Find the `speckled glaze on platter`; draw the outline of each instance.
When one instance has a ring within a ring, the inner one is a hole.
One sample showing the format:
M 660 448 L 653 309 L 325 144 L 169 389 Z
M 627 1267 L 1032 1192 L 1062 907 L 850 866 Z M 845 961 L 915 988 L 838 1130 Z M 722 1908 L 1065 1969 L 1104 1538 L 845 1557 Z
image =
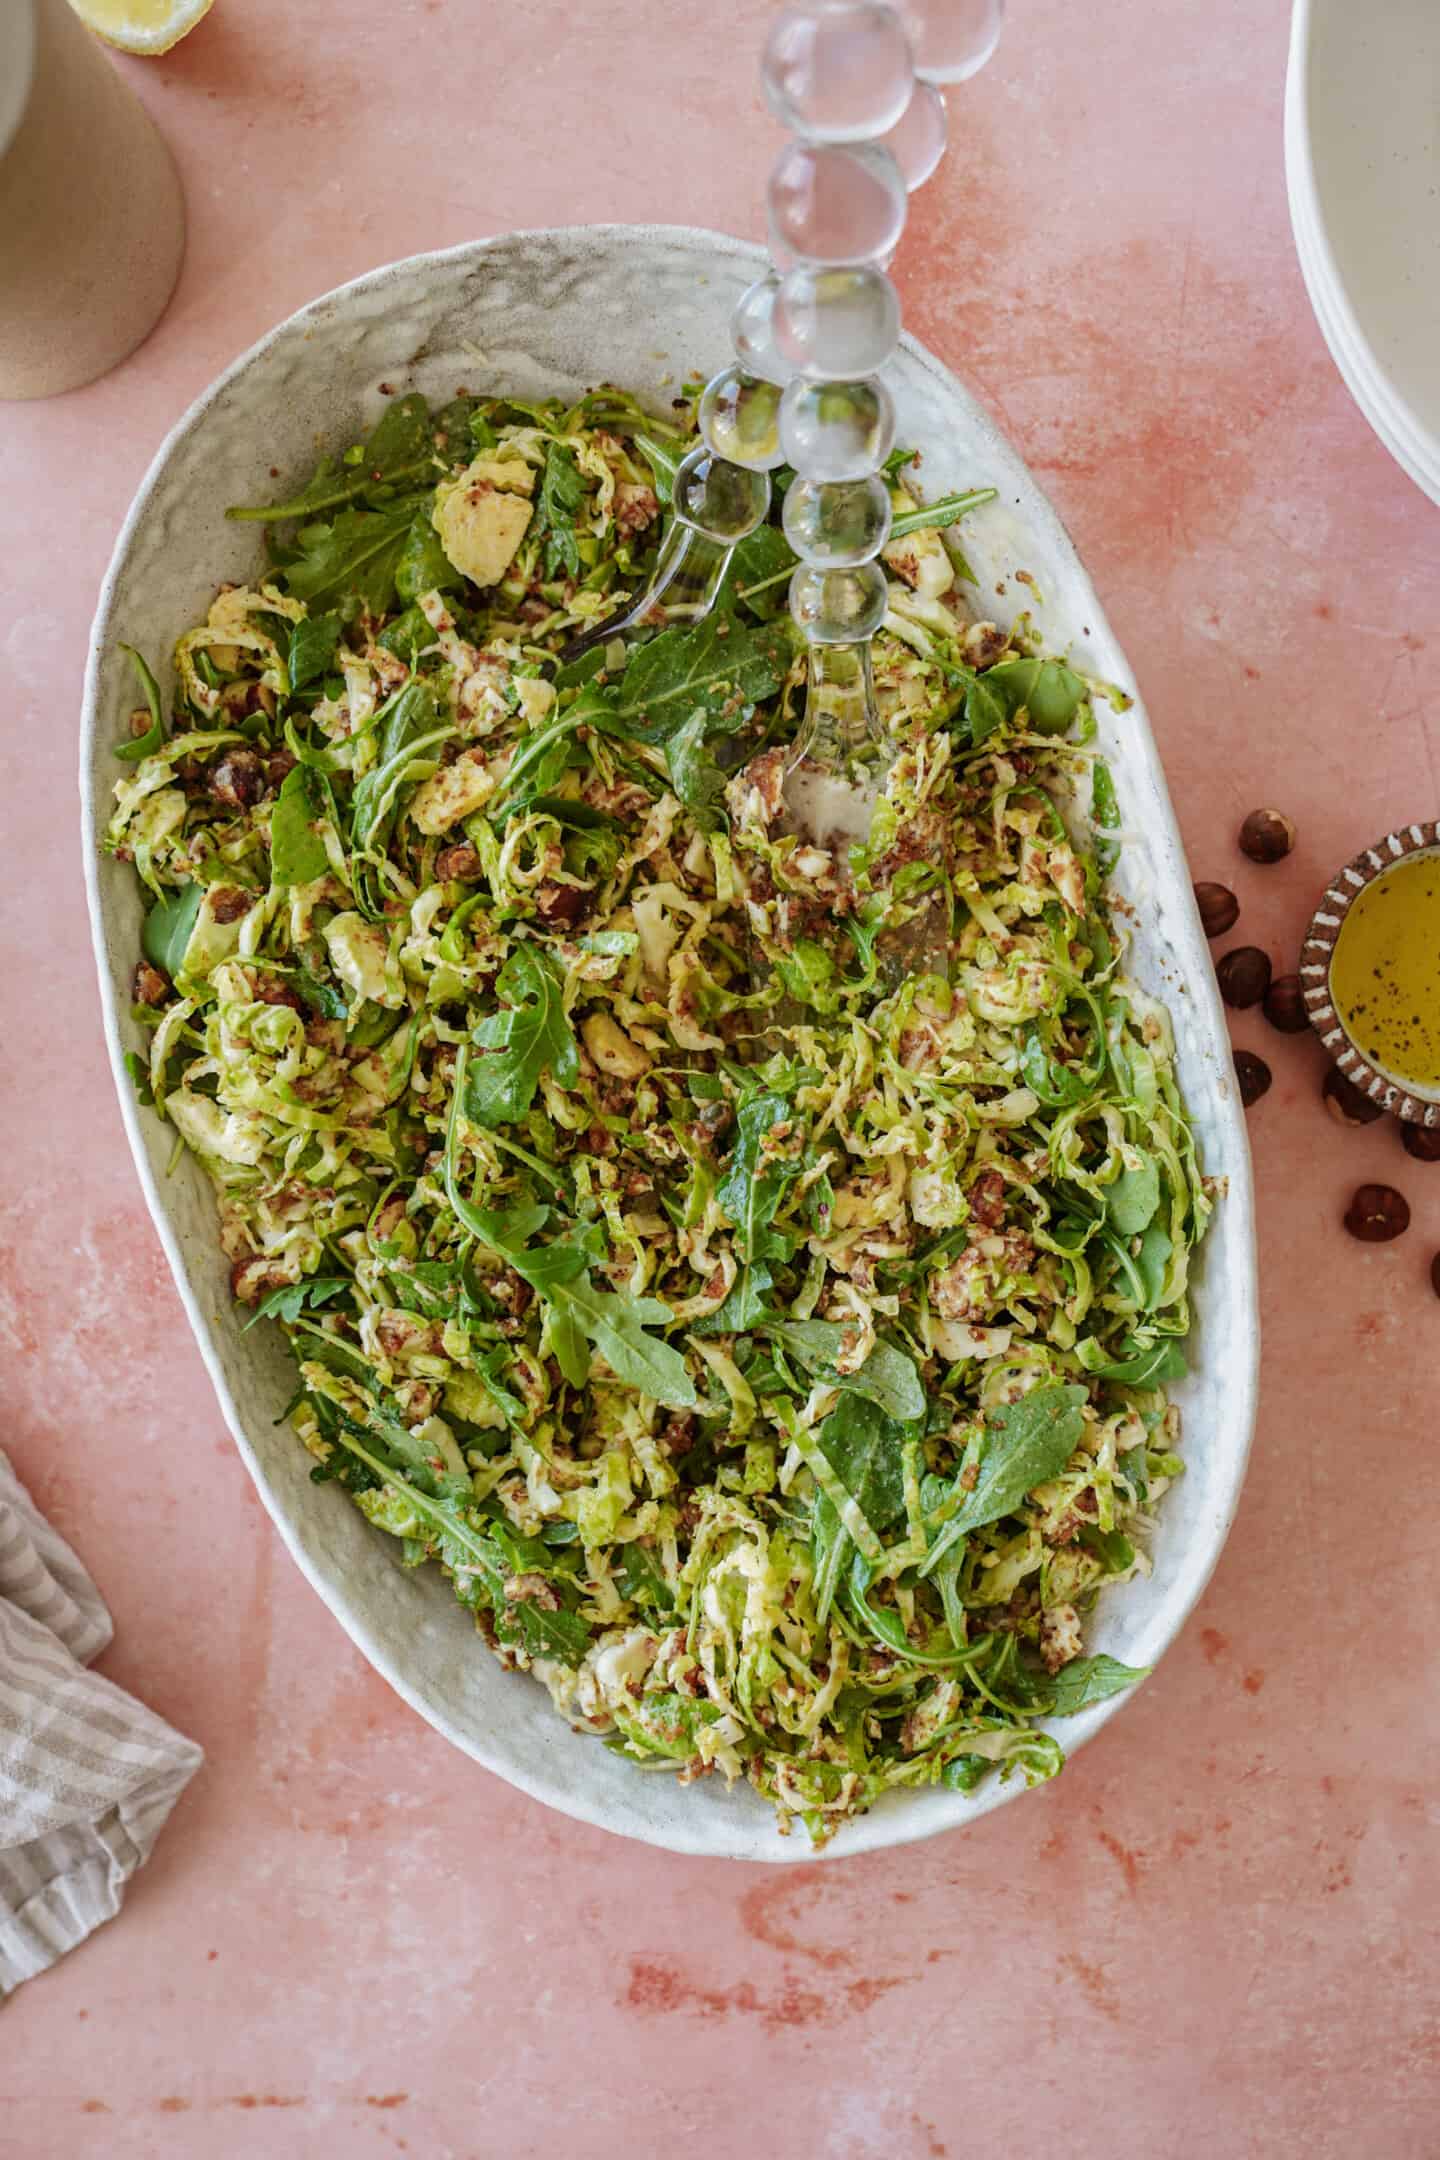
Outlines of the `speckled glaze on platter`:
M 1404 1084 L 1370 1062 L 1355 1045 L 1340 1019 L 1330 996 L 1330 973 L 1334 952 L 1345 919 L 1360 891 L 1405 858 L 1440 851 L 1440 821 L 1409 825 L 1389 834 L 1338 871 L 1311 920 L 1299 957 L 1302 992 L 1311 1023 L 1329 1054 L 1350 1081 L 1383 1110 L 1402 1120 L 1428 1128 L 1440 1128 L 1440 1092 Z
M 763 1861 L 811 1860 L 804 1833 L 781 1837 L 767 1805 L 748 1789 L 644 1774 L 563 1724 L 538 1685 L 498 1667 L 436 1570 L 405 1571 L 337 1488 L 310 1484 L 306 1454 L 275 1420 L 289 1396 L 293 1369 L 280 1338 L 267 1329 L 242 1335 L 216 1239 L 211 1188 L 190 1157 L 167 1178 L 170 1132 L 136 1105 L 122 1058 L 141 1041 L 128 1009 L 142 910 L 134 874 L 98 853 L 130 697 L 119 639 L 162 657 L 223 580 L 249 577 L 261 558 L 256 529 L 224 523 L 220 509 L 268 489 L 271 465 L 289 482 L 378 412 L 381 384 L 449 395 L 459 388 L 571 394 L 610 378 L 661 409 L 690 369 L 709 374 L 728 358 L 728 312 L 763 264 L 758 248 L 695 229 L 627 226 L 524 232 L 390 265 L 312 303 L 247 352 L 189 410 L 160 449 L 123 527 L 99 602 L 88 660 L 81 765 L 88 888 L 107 1036 L 126 1128 L 150 1208 L 227 1420 L 264 1501 L 297 1563 L 380 1674 L 459 1748 L 527 1793 L 583 1821 L 680 1852 Z M 1253 1431 L 1259 1346 L 1250 1163 L 1225 1026 L 1159 759 L 1139 700 L 1122 716 L 1101 705 L 1100 736 L 1118 787 L 1127 840 L 1116 884 L 1133 911 L 1133 973 L 1171 1004 L 1181 1076 L 1207 1168 L 1223 1196 L 1199 1266 L 1191 1375 L 1176 1391 L 1184 1417 L 1187 1472 L 1167 1498 L 1153 1547 L 1155 1572 L 1099 1606 L 1090 1645 L 1136 1665 L 1153 1665 L 1176 1636 L 1208 1580 L 1234 1515 Z M 1133 679 L 1065 530 L 1014 451 L 954 377 L 909 337 L 889 370 L 903 440 L 920 448 L 928 493 L 988 482 L 999 498 L 966 522 L 966 544 L 988 611 L 1002 621 L 1045 596 L 1038 615 L 1050 644 L 1134 695 Z M 1025 1790 L 1016 1782 L 967 1797 L 939 1789 L 889 1796 L 825 1849 L 837 1858 L 959 1827 Z M 1129 1699 L 1122 1695 L 1054 1726 L 1068 1753 L 1087 1741 Z

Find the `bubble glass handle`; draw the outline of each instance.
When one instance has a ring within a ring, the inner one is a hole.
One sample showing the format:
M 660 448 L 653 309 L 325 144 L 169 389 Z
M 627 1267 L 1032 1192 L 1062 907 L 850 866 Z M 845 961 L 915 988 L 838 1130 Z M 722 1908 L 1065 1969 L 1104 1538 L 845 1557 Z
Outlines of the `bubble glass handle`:
M 778 353 L 803 375 L 832 380 L 857 378 L 875 373 L 893 357 L 899 338 L 899 305 L 893 284 L 881 270 L 868 264 L 821 268 L 798 266 L 778 286 L 771 313 L 771 338 Z
M 765 96 L 777 118 L 794 133 L 816 142 L 864 141 L 885 133 L 904 109 L 914 79 L 908 35 L 892 7 L 869 0 L 826 0 L 819 6 L 785 9 L 775 22 L 765 48 L 761 72 Z
M 915 73 L 923 80 L 939 83 L 953 83 L 968 80 L 988 62 L 997 47 L 1003 25 L 1004 0 L 903 0 L 899 11 L 913 49 Z
M 893 156 L 875 143 L 814 145 L 796 141 L 783 150 L 772 169 L 767 196 L 770 235 L 777 262 L 782 248 L 794 263 L 833 264 L 888 261 L 899 241 L 906 217 L 906 186 Z
M 732 344 L 741 368 L 748 374 L 783 386 L 795 372 L 794 366 L 779 352 L 774 339 L 773 313 L 781 279 L 773 271 L 747 288 L 732 313 L 730 326 Z
M 918 82 L 904 113 L 879 141 L 895 160 L 909 193 L 913 193 L 933 175 L 944 153 L 948 136 L 948 118 L 944 96 L 931 82 Z

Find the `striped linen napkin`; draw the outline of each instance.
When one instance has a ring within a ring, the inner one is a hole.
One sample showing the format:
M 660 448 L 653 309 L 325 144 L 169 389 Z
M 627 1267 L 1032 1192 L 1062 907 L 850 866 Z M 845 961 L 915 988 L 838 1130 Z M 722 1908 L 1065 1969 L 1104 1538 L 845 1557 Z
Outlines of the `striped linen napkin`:
M 118 1912 L 129 1877 L 146 1860 L 175 1801 L 203 1759 L 201 1749 L 86 1665 L 112 1640 L 111 1616 L 76 1555 L 46 1521 L 0 1452 L 0 1998 L 46 1968 Z

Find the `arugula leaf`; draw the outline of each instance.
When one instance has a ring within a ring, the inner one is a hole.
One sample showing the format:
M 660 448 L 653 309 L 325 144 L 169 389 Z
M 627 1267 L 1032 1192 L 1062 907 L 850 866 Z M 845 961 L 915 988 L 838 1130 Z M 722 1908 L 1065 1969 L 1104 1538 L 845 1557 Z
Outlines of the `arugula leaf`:
M 1153 1312 L 1160 1304 L 1173 1251 L 1173 1240 L 1159 1222 L 1152 1221 L 1139 1240 L 1139 1249 L 1132 1257 L 1132 1264 L 1142 1285 L 1144 1310 Z
M 501 1601 L 495 1608 L 496 1634 L 502 1642 L 518 1642 L 532 1658 L 542 1657 L 574 1667 L 582 1661 L 590 1646 L 590 1625 L 576 1609 L 562 1602 L 554 1611 L 535 1598 L 525 1597 L 510 1601 L 502 1584 Z
M 712 733 L 732 733 L 743 724 L 756 703 L 778 692 L 789 669 L 794 648 L 788 616 L 770 624 L 747 629 L 728 611 L 714 611 L 695 626 L 670 626 L 637 650 L 616 691 L 589 691 L 599 710 L 589 715 L 613 731 L 648 745 L 666 745 L 698 709 L 706 714 Z
M 1119 1235 L 1127 1238 L 1138 1235 L 1147 1228 L 1160 1204 L 1160 1171 L 1153 1159 L 1146 1156 L 1137 1167 L 1125 1169 L 1105 1190 L 1105 1203 L 1108 1220 Z
M 1132 1565 L 1136 1553 L 1131 1542 L 1119 1529 L 1102 1530 L 1092 1523 L 1081 1527 L 1079 1534 L 1081 1544 L 1102 1559 L 1108 1573 L 1115 1574 L 1122 1573 Z
M 670 1308 L 650 1298 L 634 1299 L 596 1290 L 586 1269 L 574 1283 L 551 1287 L 544 1294 L 576 1323 L 621 1382 L 673 1409 L 692 1410 L 702 1407 L 681 1352 L 665 1340 L 645 1332 L 646 1324 L 657 1325 L 671 1320 Z
M 706 715 L 698 710 L 671 739 L 665 751 L 671 787 L 678 800 L 690 811 L 698 828 L 708 833 L 721 828 L 724 822 L 725 775 L 706 749 Z
M 385 1460 L 369 1437 L 343 1418 L 335 1437 L 383 1483 L 398 1492 L 426 1530 L 443 1563 L 452 1571 L 456 1596 L 470 1608 L 481 1602 L 491 1609 L 500 1641 L 522 1646 L 529 1655 L 550 1657 L 574 1666 L 589 1648 L 589 1626 L 564 1599 L 555 1609 L 536 1597 L 509 1599 L 508 1585 L 519 1571 L 500 1540 L 498 1525 L 485 1523 L 471 1501 L 463 1497 L 460 1478 L 440 1480 L 440 1492 L 424 1489 L 437 1482 L 419 1462 L 401 1469 Z M 404 1428 L 395 1427 L 393 1437 L 400 1440 Z
M 624 1297 L 594 1288 L 586 1262 L 586 1252 L 575 1241 L 557 1241 L 547 1246 L 531 1247 L 528 1241 L 548 1220 L 548 1209 L 530 1202 L 503 1213 L 479 1209 L 459 1195 L 451 1161 L 447 1161 L 447 1194 L 462 1224 L 495 1250 L 548 1302 L 553 1350 L 568 1381 L 579 1387 L 588 1377 L 587 1341 L 602 1355 L 620 1380 L 674 1409 L 702 1408 L 681 1353 L 666 1341 L 645 1332 L 647 1326 L 667 1324 L 673 1318 L 669 1308 L 653 1299 Z M 469 1086 L 463 1051 L 457 1060 L 456 1093 Z
M 445 553 L 434 525 L 431 502 L 427 497 L 415 512 L 400 552 L 395 571 L 395 588 L 400 600 L 411 603 L 428 591 L 462 592 L 466 581 Z
M 1131 1350 L 1120 1358 L 1088 1369 L 1091 1377 L 1139 1387 L 1155 1387 L 1184 1378 L 1188 1369 L 1182 1346 L 1177 1339 L 1167 1338 L 1147 1346 Z
M 357 456 L 340 466 L 326 458 L 298 495 L 276 504 L 229 507 L 225 514 L 229 520 L 272 523 L 286 522 L 353 503 L 380 488 L 390 487 L 403 480 L 414 481 L 434 470 L 432 428 L 425 399 L 415 393 L 389 405 Z
M 889 538 L 893 540 L 919 530 L 930 529 L 943 529 L 953 524 L 969 511 L 996 498 L 995 488 L 978 488 L 941 498 L 934 503 L 896 514 L 892 521 Z
M 339 1335 L 309 1320 L 302 1314 L 297 1314 L 291 1323 L 300 1341 L 291 1343 L 297 1359 L 319 1363 L 328 1370 L 356 1381 L 374 1397 L 379 1393 L 377 1377 L 371 1364 L 358 1348 Z
M 152 755 L 163 747 L 165 734 L 160 693 L 156 679 L 142 655 L 132 646 L 121 644 L 120 649 L 128 655 L 146 701 L 150 716 L 150 726 L 141 736 L 126 739 L 116 746 L 115 755 L 124 762 L 134 763 Z
M 1105 1700 L 1148 1676 L 1152 1668 L 1132 1668 L 1103 1653 L 1070 1662 L 1055 1676 L 1052 1715 L 1071 1715 L 1092 1704 Z
M 372 847 L 383 841 L 393 812 L 395 797 L 413 761 L 450 732 L 449 728 L 437 730 L 437 710 L 433 692 L 425 682 L 411 680 L 380 716 L 376 762 L 354 788 L 350 809 L 352 839 L 358 848 Z
M 927 1405 L 926 1394 L 913 1358 L 889 1343 L 878 1340 L 861 1367 L 853 1373 L 842 1373 L 835 1364 L 844 1347 L 846 1331 L 837 1324 L 818 1320 L 792 1321 L 765 1319 L 758 1331 L 773 1338 L 813 1375 L 846 1392 L 867 1398 L 889 1417 L 905 1424 L 924 1418 Z
M 1020 1056 L 1021 1075 L 1026 1085 L 1048 1107 L 1068 1107 L 1084 1099 L 1095 1087 L 1100 1076 L 1097 1072 L 1088 1068 L 1067 1065 L 1051 1058 L 1037 1029 L 1031 1025 L 1022 1042 Z
M 351 1278 L 347 1276 L 313 1276 L 273 1290 L 260 1300 L 251 1316 L 245 1322 L 242 1331 L 247 1331 L 263 1318 L 274 1318 L 284 1322 L 295 1322 L 304 1308 L 319 1308 L 353 1287 Z
M 526 1200 L 507 1210 L 485 1210 L 470 1208 L 463 1219 L 472 1232 L 513 1264 L 516 1256 L 548 1222 L 550 1210 L 541 1203 Z M 461 1092 L 460 1081 L 457 1076 L 457 1096 Z
M 378 646 L 404 660 L 413 667 L 421 651 L 436 643 L 436 634 L 419 608 L 412 604 L 387 625 L 376 640 Z
M 946 1763 L 941 1774 L 941 1781 L 948 1789 L 968 1794 L 974 1791 L 989 1773 L 998 1767 L 993 1758 L 975 1753 L 962 1753 Z
M 349 1005 L 347 998 L 335 985 L 304 966 L 298 966 L 294 972 L 295 986 L 308 1006 L 322 1018 L 344 1020 L 348 1017 Z
M 271 874 L 273 886 L 305 885 L 323 876 L 329 865 L 324 842 L 313 827 L 326 812 L 321 777 L 304 764 L 295 766 L 283 781 L 272 812 L 270 830 Z
M 153 1107 L 154 1097 L 151 1085 L 148 1060 L 135 1051 L 123 1052 L 123 1061 L 137 1100 L 144 1107 Z
M 673 445 L 663 443 L 647 433 L 636 433 L 631 440 L 651 466 L 657 498 L 662 505 L 669 505 L 673 497 L 673 482 L 684 454 Z
M 741 541 L 734 551 L 729 579 L 730 589 L 759 619 L 768 620 L 779 615 L 786 607 L 788 583 L 799 561 L 782 530 L 767 521 Z
M 969 1653 L 964 1646 L 935 1651 L 919 1648 L 912 1642 L 899 1612 L 889 1605 L 874 1606 L 869 1599 L 873 1567 L 863 1551 L 857 1551 L 852 1560 L 846 1591 L 851 1610 L 858 1621 L 874 1638 L 909 1664 L 938 1668 L 953 1667 L 966 1661 Z
M 945 1553 L 964 1536 L 1015 1511 L 1034 1488 L 1061 1473 L 1083 1435 L 1086 1389 L 1078 1385 L 1051 1385 L 1033 1390 L 1015 1402 L 993 1409 L 986 1415 L 984 1445 L 974 1486 L 966 1492 L 962 1487 L 959 1507 L 944 1525 L 920 1569 L 921 1576 L 929 1576 Z
M 1148 1676 L 1152 1668 L 1131 1668 L 1103 1654 L 1073 1660 L 1052 1677 L 1033 1667 L 1019 1665 L 1007 1678 L 1008 1691 L 1033 1715 L 1072 1715 L 1093 1704 L 1104 1701 Z
M 620 1548 L 621 1556 L 616 1578 L 622 1597 L 668 1616 L 674 1609 L 674 1596 L 660 1564 L 651 1550 L 637 1542 L 630 1542 Z
M 396 597 L 396 572 L 418 510 L 430 503 L 429 493 L 420 498 L 410 493 L 371 511 L 347 507 L 330 522 L 306 524 L 299 530 L 297 556 L 284 567 L 289 592 L 312 609 L 335 607 L 347 621 L 363 608 L 376 617 L 391 611 Z
M 498 789 L 487 808 L 489 819 L 497 821 L 502 803 L 507 813 L 517 799 L 524 800 L 524 794 L 516 795 L 522 778 L 530 785 L 541 784 L 548 789 L 569 765 L 569 737 L 584 723 L 605 722 L 609 714 L 602 703 L 597 712 L 593 701 L 599 699 L 600 693 L 592 692 L 584 695 L 558 719 L 523 739 L 513 755 Z M 564 745 L 566 754 L 556 770 L 554 759 L 557 745 Z
M 332 612 L 316 615 L 308 614 L 291 626 L 287 666 L 291 690 L 298 691 L 331 671 L 334 665 L 342 628 L 340 614 Z
M 991 684 L 989 675 L 979 674 L 970 684 L 966 694 L 964 710 L 972 747 L 979 748 L 996 729 L 1002 725 L 1008 716 L 1010 708 L 1004 696 Z
M 837 1594 L 853 1544 L 833 1502 L 823 1489 L 817 1489 L 812 1515 L 812 1585 L 817 1621 L 823 1625 Z
M 790 1104 L 779 1094 L 763 1092 L 746 1101 L 738 1112 L 736 1137 L 724 1179 L 717 1188 L 716 1200 L 736 1229 L 736 1249 L 747 1262 L 775 1255 L 765 1234 L 785 1196 L 803 1169 L 803 1150 L 785 1147 L 770 1153 L 764 1145 L 778 1125 L 794 1125 Z
M 578 1079 L 579 1065 L 574 1035 L 563 1008 L 563 975 L 549 955 L 534 945 L 516 946 L 497 979 L 497 990 L 508 1006 L 479 1021 L 471 1038 L 484 1054 L 470 1061 L 464 1110 L 474 1123 L 489 1128 L 520 1122 L 531 1108 L 542 1071 L 548 1067 L 559 1086 L 572 1088 Z
M 705 1338 L 728 1333 L 745 1333 L 753 1331 L 768 1314 L 767 1300 L 773 1288 L 773 1274 L 764 1261 L 758 1261 L 741 1269 L 721 1305 L 692 1325 L 691 1333 Z
M 873 1401 L 851 1394 L 821 1423 L 816 1437 L 820 1448 L 849 1495 L 874 1530 L 881 1535 L 905 1512 L 903 1465 L 904 1428 L 881 1410 Z
M 835 987 L 836 967 L 832 955 L 818 942 L 804 938 L 796 940 L 791 952 L 776 954 L 776 965 L 787 994 L 798 1003 L 809 1005 L 821 1014 L 832 1014 L 839 1009 L 839 996 Z
M 143 955 L 173 980 L 181 968 L 205 890 L 201 884 L 191 881 L 174 893 L 156 902 L 146 915 L 142 929 L 141 944 Z
M 583 480 L 571 452 L 562 443 L 549 443 L 538 498 L 534 530 L 542 537 L 545 576 L 553 579 L 563 575 L 578 579 L 582 567 L 574 518 L 584 502 Z
M 1007 716 L 1013 718 L 1022 707 L 1027 709 L 1031 731 L 1044 735 L 1060 735 L 1068 729 L 1089 694 L 1084 680 L 1063 661 L 1030 657 L 997 663 L 981 677 L 989 690 L 1003 700 Z
M 417 1262 L 404 1271 L 396 1269 L 388 1278 L 391 1293 L 398 1306 L 427 1318 L 450 1318 L 456 1314 L 462 1285 L 457 1269 L 447 1263 Z
M 411 393 L 386 405 L 377 424 L 365 442 L 359 468 L 373 477 L 388 478 L 430 455 L 433 449 L 433 426 L 427 399 L 420 393 Z

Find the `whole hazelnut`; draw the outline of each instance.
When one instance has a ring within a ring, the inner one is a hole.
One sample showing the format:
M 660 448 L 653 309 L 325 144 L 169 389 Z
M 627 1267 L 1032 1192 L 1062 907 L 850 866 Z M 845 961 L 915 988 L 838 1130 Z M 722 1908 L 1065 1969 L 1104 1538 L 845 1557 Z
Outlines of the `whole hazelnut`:
M 1440 1297 L 1440 1251 L 1436 1252 L 1431 1261 L 1430 1272 L 1431 1283 L 1437 1297 Z
M 1365 1094 L 1336 1067 L 1332 1066 L 1326 1074 L 1322 1091 L 1327 1111 L 1338 1123 L 1348 1126 L 1361 1126 L 1373 1123 L 1383 1115 L 1382 1108 Z
M 1275 809 L 1257 809 L 1248 815 L 1241 826 L 1238 841 L 1241 851 L 1252 861 L 1263 864 L 1272 864 L 1285 858 L 1295 846 L 1296 829 L 1292 820 Z
M 1268 1064 L 1255 1053 L 1242 1049 L 1234 1052 L 1234 1062 L 1242 1104 L 1248 1109 L 1271 1088 L 1273 1075 Z
M 1271 982 L 1271 965 L 1266 952 L 1255 946 L 1243 946 L 1231 950 L 1218 962 L 1216 972 L 1221 993 L 1226 1003 L 1235 1008 L 1245 1009 L 1260 1003 L 1265 996 Z
M 1402 1143 L 1407 1153 L 1414 1159 L 1421 1162 L 1440 1162 L 1440 1126 L 1423 1127 L 1417 1124 L 1407 1122 L 1402 1125 Z
M 1263 999 L 1264 1016 L 1272 1026 L 1282 1033 L 1297 1034 L 1305 1031 L 1309 1023 L 1300 980 L 1298 974 L 1289 974 L 1273 979 Z
M 1210 940 L 1224 934 L 1235 925 L 1240 911 L 1238 899 L 1230 889 L 1219 883 L 1201 882 L 1193 887 L 1204 933 Z
M 1394 1188 L 1383 1184 L 1370 1183 L 1357 1187 L 1343 1219 L 1346 1231 L 1362 1242 L 1388 1242 L 1402 1235 L 1410 1224 L 1410 1208 L 1403 1195 Z

